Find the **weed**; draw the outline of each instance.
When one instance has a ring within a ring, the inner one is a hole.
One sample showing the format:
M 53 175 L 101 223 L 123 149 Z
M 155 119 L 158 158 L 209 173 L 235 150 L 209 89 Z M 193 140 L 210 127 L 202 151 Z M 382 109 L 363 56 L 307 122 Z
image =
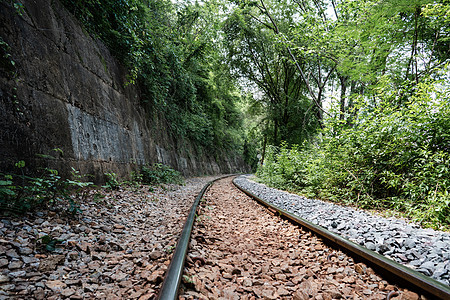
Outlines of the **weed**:
M 54 206 L 58 203 L 67 203 L 66 212 L 72 216 L 81 212 L 78 202 L 85 199 L 87 195 L 86 188 L 92 185 L 92 182 L 86 182 L 82 181 L 85 176 L 80 175 L 78 171 L 72 168 L 72 179 L 63 179 L 55 169 L 45 168 L 40 176 L 36 177 L 31 177 L 24 174 L 25 161 L 20 161 L 15 164 L 19 174 L 3 174 L 3 180 L 0 180 L 0 210 L 6 212 L 21 213 L 41 207 L 50 207 Z
M 57 244 L 61 243 L 63 240 L 56 239 L 49 235 L 45 235 L 38 239 L 39 244 L 37 245 L 49 252 L 54 252 L 56 249 Z
M 187 275 L 183 275 L 183 282 L 189 284 L 193 284 L 194 282 L 193 283 L 193 278 Z
M 147 184 L 159 184 L 164 183 L 183 184 L 183 179 L 181 173 L 165 165 L 157 163 L 150 166 L 142 166 L 141 171 L 142 179 L 142 183 Z
M 169 254 L 173 252 L 176 247 L 177 246 L 172 245 L 170 246 L 169 246 L 164 249 L 164 253 L 165 252 Z
M 93 201 L 97 203 L 100 203 L 104 201 L 105 199 L 105 195 L 99 192 L 96 192 L 93 196 Z
M 118 190 L 121 184 L 119 181 L 116 173 L 110 172 L 112 173 L 107 173 L 103 174 L 105 175 L 107 179 L 105 185 L 103 186 L 102 187 L 114 190 Z

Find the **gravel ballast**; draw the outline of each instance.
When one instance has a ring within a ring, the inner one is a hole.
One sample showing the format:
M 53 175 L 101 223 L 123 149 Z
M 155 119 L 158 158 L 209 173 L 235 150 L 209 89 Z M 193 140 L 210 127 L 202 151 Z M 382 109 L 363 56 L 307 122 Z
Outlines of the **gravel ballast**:
M 351 257 L 339 250 L 328 247 L 321 238 L 282 218 L 243 193 L 233 186 L 230 177 L 217 182 L 208 190 L 198 208 L 183 276 L 183 286 L 179 299 L 189 300 L 230 299 L 250 300 L 255 299 L 286 299 L 299 300 L 314 299 L 318 300 L 347 299 L 382 300 L 389 299 L 388 295 L 398 295 L 394 299 L 415 300 L 424 299 L 421 295 L 397 286 L 395 282 L 387 280 L 363 263 L 354 261 Z
M 81 212 L 73 217 L 67 216 L 62 209 L 44 210 L 20 216 L 0 217 L 0 299 L 137 299 L 142 300 L 155 299 L 160 287 L 174 248 L 192 204 L 202 187 L 215 177 L 188 178 L 183 185 L 166 184 L 158 186 L 122 187 L 117 190 L 101 189 L 90 191 L 85 200 L 80 203 Z M 50 237 L 56 241 L 55 249 L 48 251 L 43 243 L 43 237 Z
M 298 216 L 365 247 L 370 250 L 376 251 L 384 256 L 413 269 L 450 286 L 450 233 L 421 228 L 419 225 L 394 218 L 387 218 L 364 211 L 319 200 L 309 199 L 305 197 L 274 189 L 253 181 L 249 175 L 237 177 L 235 183 L 266 201 Z

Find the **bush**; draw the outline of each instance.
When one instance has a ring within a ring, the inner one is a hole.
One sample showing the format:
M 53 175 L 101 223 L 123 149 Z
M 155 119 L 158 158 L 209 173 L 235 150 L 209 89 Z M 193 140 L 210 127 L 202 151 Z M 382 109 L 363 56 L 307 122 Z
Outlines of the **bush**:
M 151 185 L 154 184 L 166 183 L 181 184 L 183 183 L 183 179 L 180 172 L 176 171 L 165 165 L 157 163 L 150 166 L 142 166 L 141 171 L 142 179 L 142 183 Z
M 121 184 L 119 181 L 116 173 L 110 172 L 112 173 L 105 173 L 106 181 L 104 187 L 109 189 L 118 190 Z
M 7 211 L 17 213 L 22 213 L 39 208 L 46 208 L 61 204 L 67 205 L 66 210 L 72 216 L 80 211 L 78 201 L 85 197 L 84 191 L 87 187 L 93 184 L 92 182 L 82 182 L 83 176 L 76 170 L 72 168 L 72 179 L 63 179 L 59 174 L 57 170 L 45 168 L 41 176 L 37 177 L 31 177 L 24 174 L 19 175 L 15 174 L 3 174 L 3 180 L 0 180 L 0 211 Z M 21 170 L 25 167 L 24 161 L 16 162 L 16 167 Z
M 392 94 L 387 94 L 388 86 L 381 86 L 376 96 L 376 104 L 371 107 L 362 104 L 358 116 L 350 126 L 337 118 L 330 120 L 317 145 L 311 144 L 302 147 L 282 145 L 280 149 L 270 148 L 264 166 L 259 168 L 257 174 L 264 182 L 277 187 L 299 191 L 308 195 L 348 203 L 352 203 L 364 208 L 389 209 L 404 212 L 418 221 L 436 227 L 450 225 L 450 200 L 449 196 L 450 184 L 450 123 L 447 118 L 450 114 L 449 88 L 433 82 L 419 84 L 416 91 L 408 103 L 400 105 L 391 99 Z

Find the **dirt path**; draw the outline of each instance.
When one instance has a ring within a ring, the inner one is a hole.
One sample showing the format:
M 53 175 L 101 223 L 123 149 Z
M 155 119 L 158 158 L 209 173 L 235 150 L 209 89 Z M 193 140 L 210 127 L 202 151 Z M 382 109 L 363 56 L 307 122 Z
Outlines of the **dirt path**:
M 356 263 L 344 253 L 329 248 L 320 239 L 280 218 L 239 191 L 233 186 L 230 179 L 223 179 L 212 186 L 202 202 L 194 228 L 185 273 L 183 277 L 184 289 L 180 294 L 181 299 L 346 299 L 385 299 L 390 292 L 399 289 L 378 276 L 372 269 L 361 263 Z M 399 297 L 390 299 L 420 299 L 417 294 L 407 291 L 399 291 Z

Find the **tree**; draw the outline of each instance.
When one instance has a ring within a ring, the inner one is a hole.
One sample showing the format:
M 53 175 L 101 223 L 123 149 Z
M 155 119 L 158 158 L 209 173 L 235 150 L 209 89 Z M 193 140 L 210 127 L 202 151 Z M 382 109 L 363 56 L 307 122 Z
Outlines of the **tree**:
M 325 11 L 328 2 L 316 1 L 293 1 L 297 10 L 292 10 L 292 5 L 284 8 L 299 12 L 289 30 L 281 29 L 277 9 L 270 5 L 270 0 L 247 3 L 253 17 L 280 37 L 277 42 L 287 49 L 292 62 L 300 73 L 310 75 L 312 91 L 319 96 L 321 87 L 320 74 L 324 69 L 328 83 L 338 82 L 340 93 L 339 100 L 329 99 L 330 109 L 324 120 L 323 129 L 313 143 L 299 147 L 284 144 L 278 148 L 270 147 L 267 163 L 259 168 L 258 174 L 269 183 L 282 188 L 296 189 L 313 196 L 355 203 L 363 207 L 378 208 L 392 208 L 406 212 L 421 221 L 433 222 L 435 226 L 450 224 L 448 150 L 450 131 L 449 123 L 448 74 L 450 61 L 449 52 L 449 1 L 364 0 L 344 1 L 331 0 L 330 5 L 335 16 L 331 19 Z M 294 62 L 301 61 L 300 69 Z M 303 84 L 308 84 L 302 76 Z
M 357 1 L 343 1 L 339 3 L 333 1 L 337 18 L 333 26 L 332 37 L 340 41 L 343 46 L 336 53 L 336 58 L 338 62 L 337 71 L 353 81 L 357 81 L 370 90 L 370 86 L 374 86 L 383 76 L 388 76 L 397 90 L 406 85 L 411 90 L 419 83 L 421 78 L 431 75 L 437 67 L 442 66 L 449 57 L 445 48 L 449 49 L 449 25 L 444 16 L 446 11 L 445 5 L 426 0 L 407 1 L 403 0 L 389 0 L 377 1 L 359 0 Z M 399 104 L 408 97 L 409 93 L 401 93 L 401 97 L 398 98 Z
M 300 143 L 314 131 L 320 121 L 320 115 L 313 116 L 310 101 L 304 94 L 306 90 L 302 79 L 296 67 L 289 58 L 289 53 L 286 48 L 278 44 L 276 33 L 260 20 L 254 17 L 247 7 L 237 8 L 225 23 L 225 44 L 228 60 L 236 75 L 255 85 L 263 94 L 257 97 L 264 109 L 266 117 L 263 124 L 270 133 L 270 142 L 276 144 L 284 140 L 294 143 Z M 286 16 L 286 26 L 291 20 Z

